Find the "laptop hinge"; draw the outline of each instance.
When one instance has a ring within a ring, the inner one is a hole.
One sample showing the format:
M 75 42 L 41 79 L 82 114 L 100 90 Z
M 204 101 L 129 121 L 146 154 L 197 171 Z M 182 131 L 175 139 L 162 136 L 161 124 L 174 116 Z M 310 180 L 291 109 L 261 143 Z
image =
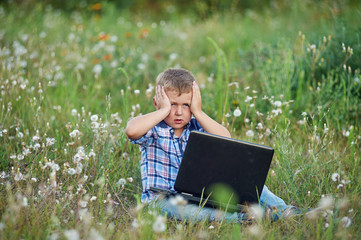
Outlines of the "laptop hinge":
M 190 196 L 194 196 L 192 194 L 188 193 L 182 192 L 182 194 Z

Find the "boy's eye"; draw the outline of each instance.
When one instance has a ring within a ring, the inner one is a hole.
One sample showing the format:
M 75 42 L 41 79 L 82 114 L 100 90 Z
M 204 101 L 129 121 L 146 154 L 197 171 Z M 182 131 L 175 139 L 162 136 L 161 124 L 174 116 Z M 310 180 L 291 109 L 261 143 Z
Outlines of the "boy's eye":
M 185 107 L 189 107 L 189 104 L 184 104 Z

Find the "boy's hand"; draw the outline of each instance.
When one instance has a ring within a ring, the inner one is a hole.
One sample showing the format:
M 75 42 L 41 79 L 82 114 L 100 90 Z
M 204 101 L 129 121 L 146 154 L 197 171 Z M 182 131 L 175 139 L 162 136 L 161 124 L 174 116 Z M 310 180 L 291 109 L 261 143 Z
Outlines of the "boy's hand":
M 196 115 L 202 111 L 201 96 L 199 88 L 196 82 L 194 80 L 193 84 L 192 93 L 192 100 L 190 109 L 193 115 Z
M 156 107 L 158 110 L 161 109 L 166 109 L 170 111 L 171 107 L 171 104 L 169 99 L 168 96 L 167 96 L 163 86 L 158 85 L 157 87 L 156 85 L 156 93 L 154 99 Z

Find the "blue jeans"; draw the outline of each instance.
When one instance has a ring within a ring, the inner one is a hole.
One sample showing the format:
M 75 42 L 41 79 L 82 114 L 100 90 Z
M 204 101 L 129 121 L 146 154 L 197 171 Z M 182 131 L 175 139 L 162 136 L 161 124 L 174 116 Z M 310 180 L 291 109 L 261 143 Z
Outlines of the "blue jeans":
M 172 204 L 169 199 L 159 199 L 155 201 L 155 206 L 160 210 L 163 215 L 167 214 L 167 217 L 174 218 L 180 220 L 192 221 L 197 222 L 206 220 L 211 221 L 215 221 L 224 219 L 226 223 L 227 222 L 239 222 L 246 221 L 248 217 L 246 214 L 237 212 L 231 213 L 207 207 L 200 207 L 194 204 L 189 204 L 178 206 Z M 288 208 L 292 208 L 293 206 L 284 204 L 286 203 L 283 200 L 274 194 L 265 186 L 264 187 L 261 195 L 259 204 L 264 210 L 264 212 L 269 212 L 271 220 L 278 220 L 281 216 L 284 211 Z

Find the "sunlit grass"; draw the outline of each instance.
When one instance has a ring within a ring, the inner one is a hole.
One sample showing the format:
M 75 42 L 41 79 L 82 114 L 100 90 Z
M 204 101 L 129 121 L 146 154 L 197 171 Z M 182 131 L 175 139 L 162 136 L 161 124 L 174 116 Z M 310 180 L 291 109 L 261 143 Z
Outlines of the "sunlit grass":
M 347 27 L 360 20 L 352 9 L 346 8 L 336 14 L 325 6 L 316 10 L 300 3 L 291 13 L 247 11 L 244 15 L 226 16 L 214 16 L 203 21 L 192 17 L 179 16 L 171 20 L 155 20 L 116 12 L 111 5 L 102 5 L 104 12 L 101 16 L 78 12 L 66 13 L 39 5 L 31 10 L 12 8 L 0 10 L 0 143 L 0 190 L 0 239 L 52 238 L 136 239 L 165 238 L 181 239 L 236 238 L 357 238 L 360 225 L 360 140 L 360 69 L 352 65 L 355 52 L 360 52 L 360 45 L 352 45 L 350 40 L 333 48 L 341 34 L 335 31 L 334 25 L 343 17 Z M 156 75 L 168 67 L 185 67 L 194 73 L 201 88 L 204 111 L 229 128 L 232 137 L 275 147 L 275 154 L 266 183 L 271 190 L 289 203 L 304 209 L 320 206 L 323 210 L 318 215 L 297 217 L 274 222 L 264 219 L 252 225 L 238 225 L 219 222 L 186 223 L 161 217 L 157 211 L 140 203 L 141 185 L 138 147 L 130 144 L 125 136 L 124 127 L 130 117 L 153 111 L 152 100 Z M 342 57 L 331 59 L 331 49 Z M 324 17 L 315 14 L 322 12 Z

